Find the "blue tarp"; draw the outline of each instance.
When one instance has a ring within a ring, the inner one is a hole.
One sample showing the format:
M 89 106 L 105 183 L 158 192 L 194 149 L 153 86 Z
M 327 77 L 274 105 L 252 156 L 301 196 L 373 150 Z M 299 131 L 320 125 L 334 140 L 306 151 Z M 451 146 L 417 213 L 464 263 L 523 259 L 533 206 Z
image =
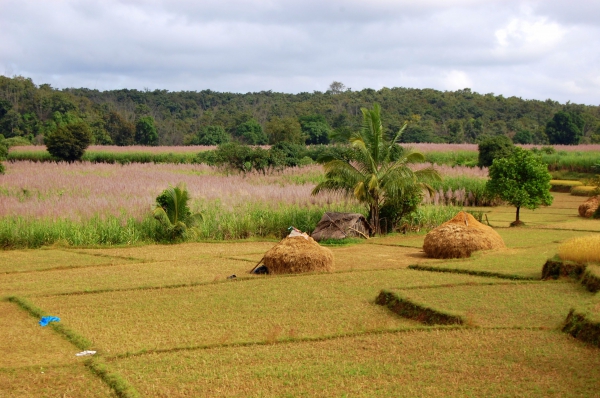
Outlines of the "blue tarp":
M 46 326 L 51 322 L 59 322 L 60 320 L 60 318 L 53 316 L 45 316 L 40 319 L 39 324 L 41 326 Z

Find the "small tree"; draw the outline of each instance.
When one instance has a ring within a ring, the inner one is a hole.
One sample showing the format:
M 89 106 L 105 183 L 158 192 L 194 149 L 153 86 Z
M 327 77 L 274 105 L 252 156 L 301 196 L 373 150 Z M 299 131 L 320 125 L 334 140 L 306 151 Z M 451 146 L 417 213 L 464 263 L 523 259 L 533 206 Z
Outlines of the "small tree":
M 542 205 L 547 206 L 552 204 L 553 198 L 550 192 L 550 184 L 551 176 L 547 169 L 547 165 L 532 152 L 516 147 L 510 157 L 495 159 L 489 170 L 489 180 L 486 185 L 486 190 L 491 194 L 516 207 L 516 219 L 510 226 L 518 226 L 522 224 L 520 220 L 520 207 L 535 209 Z
M 485 138 L 478 146 L 479 151 L 478 164 L 479 167 L 488 167 L 492 165 L 494 159 L 506 157 L 510 155 L 514 149 L 514 145 L 510 138 L 503 135 Z
M 54 157 L 70 162 L 77 161 L 81 159 L 85 151 L 92 141 L 92 134 L 88 125 L 84 122 L 80 121 L 75 123 L 58 126 L 52 133 L 47 134 L 44 140 L 48 151 Z
M 143 145 L 155 146 L 158 145 L 158 134 L 155 125 L 155 119 L 151 116 L 142 116 L 137 120 L 136 124 L 135 141 L 140 144 Z

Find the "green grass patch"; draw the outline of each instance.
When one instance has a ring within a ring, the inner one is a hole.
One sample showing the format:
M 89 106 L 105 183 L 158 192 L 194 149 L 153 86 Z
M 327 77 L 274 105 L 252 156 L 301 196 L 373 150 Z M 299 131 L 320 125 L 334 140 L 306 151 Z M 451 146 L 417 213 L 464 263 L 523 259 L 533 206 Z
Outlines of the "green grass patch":
M 136 262 L 136 260 L 131 258 L 126 258 L 106 256 L 100 256 L 78 252 L 70 250 L 48 249 L 50 250 L 24 250 L 0 251 L 0 273 L 24 272 L 61 269 L 94 266 L 109 266 Z
M 507 284 L 442 287 L 434 289 L 392 289 L 396 294 L 411 302 L 417 303 L 443 313 L 458 314 L 472 325 L 484 327 L 526 327 L 556 328 L 561 325 L 570 308 L 580 302 L 590 298 L 590 294 L 577 285 L 569 283 L 528 282 L 530 283 L 516 282 Z
M 185 396 L 274 397 L 391 397 L 508 396 L 545 397 L 550 396 L 593 396 L 597 394 L 600 359 L 596 350 L 572 342 L 562 333 L 525 330 L 458 330 L 413 331 L 342 338 L 324 341 L 160 353 L 120 359 L 111 363 L 111 367 L 128 379 L 143 396 L 158 396 L 181 397 Z
M 309 275 L 288 277 L 257 277 L 252 280 L 241 280 L 188 288 L 140 290 L 71 296 L 37 297 L 34 302 L 62 319 L 80 334 L 90 337 L 100 347 L 111 354 L 170 348 L 254 342 L 267 342 L 298 338 L 309 338 L 370 331 L 414 327 L 413 323 L 390 315 L 387 310 L 373 304 L 373 299 L 382 287 L 389 286 L 419 287 L 447 283 L 476 283 L 480 278 L 458 275 L 438 275 L 406 270 L 382 270 L 346 273 Z
M 109 387 L 96 377 L 82 364 L 74 364 L 66 366 L 35 366 L 23 368 L 5 369 L 0 369 L 0 396 L 7 397 L 77 397 L 104 398 L 114 396 Z M 39 349 L 31 355 L 39 355 L 41 350 Z

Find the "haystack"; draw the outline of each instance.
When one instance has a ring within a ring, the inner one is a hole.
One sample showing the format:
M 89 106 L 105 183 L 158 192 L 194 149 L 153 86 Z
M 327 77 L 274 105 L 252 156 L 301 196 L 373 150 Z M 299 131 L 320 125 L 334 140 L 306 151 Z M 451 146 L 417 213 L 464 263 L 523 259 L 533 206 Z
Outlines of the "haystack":
M 579 206 L 578 210 L 580 216 L 588 218 L 591 218 L 596 210 L 598 209 L 600 202 L 600 196 L 594 196 L 592 197 L 591 197 Z
M 317 241 L 325 239 L 342 239 L 352 237 L 361 237 L 368 238 L 372 232 L 372 228 L 363 215 L 358 213 L 350 213 L 326 212 L 317 225 L 311 236 L 311 237 Z
M 435 258 L 462 258 L 469 257 L 473 251 L 503 248 L 506 246 L 501 237 L 490 227 L 479 222 L 471 215 L 465 212 L 459 212 L 454 218 L 431 231 L 426 235 L 423 248 L 427 256 Z
M 314 272 L 332 271 L 334 266 L 333 253 L 328 249 L 321 246 L 314 240 L 310 237 L 298 236 L 286 238 L 268 251 L 263 258 L 263 262 L 270 274 Z

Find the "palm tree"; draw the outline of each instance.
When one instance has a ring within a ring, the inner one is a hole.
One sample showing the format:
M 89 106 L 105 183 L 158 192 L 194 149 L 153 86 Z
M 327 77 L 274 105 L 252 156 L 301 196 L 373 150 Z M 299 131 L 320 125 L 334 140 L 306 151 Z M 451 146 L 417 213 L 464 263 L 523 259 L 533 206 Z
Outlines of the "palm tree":
M 179 185 L 175 187 L 171 186 L 162 192 L 156 199 L 156 203 L 153 208 L 153 216 L 165 227 L 167 234 L 168 240 L 187 239 L 190 232 L 195 233 L 195 231 L 192 227 L 197 221 L 202 219 L 202 214 L 192 214 L 188 206 L 189 195 L 187 190 L 184 185 Z
M 367 205 L 369 212 L 369 219 L 376 234 L 381 232 L 379 214 L 380 209 L 386 202 L 396 200 L 403 196 L 405 192 L 414 191 L 415 185 L 424 189 L 432 190 L 425 181 L 440 179 L 439 173 L 432 168 L 415 171 L 410 169 L 409 164 L 425 161 L 424 156 L 420 153 L 407 150 L 396 144 L 405 127 L 406 123 L 390 141 L 385 139 L 380 113 L 380 108 L 379 104 L 374 104 L 372 111 L 362 107 L 363 119 L 362 128 L 357 132 L 352 134 L 349 141 L 353 150 L 354 155 L 352 160 L 332 159 L 324 165 L 326 180 L 315 187 L 311 193 L 315 195 L 322 191 L 340 192 L 350 196 L 354 196 L 357 200 Z

